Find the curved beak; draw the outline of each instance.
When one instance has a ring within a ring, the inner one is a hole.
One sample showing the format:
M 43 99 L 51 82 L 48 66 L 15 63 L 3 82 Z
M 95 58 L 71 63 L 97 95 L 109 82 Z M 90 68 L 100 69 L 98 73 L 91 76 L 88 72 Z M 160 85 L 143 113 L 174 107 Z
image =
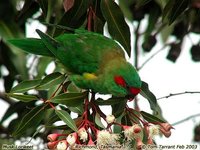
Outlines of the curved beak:
M 140 93 L 141 89 L 132 87 L 130 87 L 128 91 L 128 93 L 126 97 L 128 99 L 130 100 L 128 101 L 132 101 L 135 97 L 136 96 Z

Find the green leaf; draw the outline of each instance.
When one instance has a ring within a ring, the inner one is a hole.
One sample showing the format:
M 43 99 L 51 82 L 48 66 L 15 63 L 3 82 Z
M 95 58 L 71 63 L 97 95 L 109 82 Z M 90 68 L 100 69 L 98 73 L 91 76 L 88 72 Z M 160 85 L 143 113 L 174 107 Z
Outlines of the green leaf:
M 51 129 L 62 130 L 67 130 L 65 129 L 69 126 L 63 125 L 56 126 L 54 125 L 48 125 L 50 126 L 46 126 L 44 127 L 49 129 L 53 130 Z
M 188 7 L 189 3 L 190 0 L 176 0 L 171 12 L 170 13 L 169 20 L 169 24 L 172 24 L 178 16 L 179 16 L 184 12 L 187 7 Z
M 54 86 L 53 86 L 48 89 L 46 95 L 47 93 L 46 97 L 47 95 L 47 99 L 51 99 L 53 94 L 54 97 L 60 93 L 62 93 L 63 89 L 59 86 L 61 85 L 56 85 Z M 56 91 L 56 92 L 55 93 L 55 91 Z
M 19 125 L 17 129 L 12 135 L 15 136 L 19 136 L 23 134 L 27 129 L 31 127 L 31 128 L 35 127 L 36 128 L 39 124 L 43 118 L 44 116 L 45 111 L 44 110 L 44 106 L 38 106 L 34 108 L 24 116 Z
M 9 118 L 12 114 L 16 113 L 21 112 L 21 110 L 25 108 L 27 106 L 26 103 L 20 102 L 21 101 L 14 103 L 14 104 L 9 106 L 2 118 L 0 122 L 1 125 L 7 118 Z
M 157 117 L 146 112 L 142 111 L 140 112 L 144 119 L 149 122 L 151 123 L 155 123 L 159 122 L 163 123 L 166 122 Z
M 128 125 L 126 126 L 131 126 L 132 124 L 132 122 L 129 116 L 127 115 L 129 114 L 125 114 L 121 121 L 121 124 Z
M 11 30 L 4 21 L 0 20 L 0 32 L 2 37 L 4 37 L 4 39 L 11 38 L 15 37 L 14 36 L 13 32 Z
M 93 18 L 93 22 L 94 26 L 93 27 L 93 31 L 97 33 L 103 34 L 103 30 L 105 21 L 100 19 L 98 16 L 94 15 Z
M 99 97 L 96 101 L 95 99 L 95 104 L 100 105 L 112 105 L 117 104 L 121 102 L 124 102 L 125 100 L 125 98 L 124 97 L 120 98 L 119 96 L 119 98 L 117 97 L 115 98 L 109 98 L 108 100 L 104 100 L 100 98 Z
M 40 84 L 41 80 L 39 79 L 35 79 L 37 80 L 26 80 L 19 83 L 19 84 L 12 88 L 10 92 L 13 93 L 22 93 L 26 92 L 31 89 L 33 89 Z
M 15 19 L 18 24 L 21 24 L 26 22 L 28 18 L 31 18 L 37 11 L 38 13 L 39 7 L 39 6 L 37 2 L 36 1 L 28 0 L 24 0 L 24 2 L 23 6 L 20 10 L 19 12 L 18 10 L 18 14 L 17 14 Z
M 47 16 L 48 8 L 48 2 L 51 2 L 47 0 L 38 0 L 37 2 L 39 3 L 40 7 L 41 8 L 43 13 L 42 14 L 46 17 Z
M 172 33 L 174 29 L 174 25 L 176 24 L 170 24 L 172 25 L 167 25 L 164 27 L 163 28 L 160 33 L 161 34 L 162 42 L 165 43 L 166 43 L 168 39 Z
M 64 88 L 67 92 L 67 90 L 69 86 L 72 82 L 73 81 L 68 81 L 63 84 L 63 90 Z
M 7 94 L 10 98 L 11 97 L 15 98 L 23 102 L 28 102 L 39 99 L 35 96 L 33 95 L 27 95 L 17 94 L 9 93 Z
M 12 76 L 16 76 L 18 73 L 18 71 L 15 65 L 14 66 L 13 58 L 17 56 L 15 55 L 14 55 L 12 51 L 4 41 L 0 41 L 0 54 L 1 58 L 0 60 L 1 64 L 5 66 L 9 72 L 12 72 Z
M 121 10 L 117 4 L 112 0 L 101 0 L 101 8 L 103 15 L 104 16 L 106 20 L 108 25 L 108 29 L 111 36 L 121 44 L 124 48 L 129 56 L 130 56 L 131 51 L 130 36 L 130 30 L 126 22 L 125 21 L 123 14 Z
M 127 100 L 123 100 L 125 101 L 120 101 L 120 103 L 111 105 L 112 109 L 112 114 L 116 117 L 118 117 L 123 113 L 126 106 Z
M 172 9 L 173 5 L 174 5 L 175 1 L 171 0 L 169 0 L 164 7 L 162 15 L 162 21 L 165 22 L 166 21 L 169 14 Z
M 105 129 L 105 126 L 102 124 L 100 115 L 97 113 L 96 113 L 95 117 L 95 121 L 96 125 L 97 125 L 102 128 Z
M 73 130 L 74 131 L 78 131 L 78 128 L 77 128 L 75 123 L 73 119 L 71 117 L 67 111 L 61 110 L 55 110 L 55 112 L 61 120 L 65 122 L 67 126 Z
M 157 112 L 154 112 L 153 115 L 158 118 L 166 122 L 166 120 L 163 115 L 161 107 L 158 105 L 157 106 Z
M 152 0 L 138 0 L 137 3 L 137 7 L 140 7 L 145 5 L 151 1 Z
M 41 39 L 41 40 L 46 47 L 50 52 L 53 52 L 51 53 L 55 56 L 57 56 L 57 48 L 59 44 L 60 43 L 48 35 L 44 33 L 38 29 L 36 29 L 36 31 L 40 37 Z
M 149 101 L 150 105 L 150 106 L 152 110 L 157 112 L 157 100 L 154 94 L 150 91 L 147 83 L 143 81 L 142 80 L 142 85 L 140 94 Z
M 122 127 L 118 125 L 114 125 L 113 129 L 114 133 L 121 133 L 122 128 L 120 128 Z M 115 122 L 119 123 L 120 125 L 121 123 L 121 121 L 125 114 L 126 113 L 122 113 L 119 117 L 117 117 Z
M 27 38 L 23 39 L 12 39 L 8 40 L 8 42 L 17 47 L 21 49 L 26 52 L 38 55 L 48 56 L 53 57 L 53 55 L 43 43 L 40 39 L 32 38 Z
M 15 80 L 16 79 L 12 76 L 14 75 L 9 74 L 8 75 L 3 77 L 4 79 L 4 84 L 5 92 L 8 92 L 6 93 L 10 92 L 10 91 L 12 88 L 13 84 Z M 1 74 L 0 77 L 1 79 Z M 6 61 L 7 61 L 7 60 L 6 59 Z M 1 65 L 0 64 L 0 66 L 1 66 Z
M 169 0 L 164 9 L 163 14 L 163 20 L 167 19 L 166 18 L 168 19 L 168 23 L 171 24 L 177 19 L 177 17 L 181 15 L 186 9 L 189 5 L 189 0 L 179 0 L 173 1 L 175 0 Z
M 88 92 L 84 92 L 82 93 L 63 93 L 59 95 L 56 96 L 52 99 L 51 100 L 52 103 L 63 104 L 67 106 L 73 106 L 71 107 L 81 105 L 84 100 L 87 96 Z
M 65 79 L 65 75 L 62 75 L 62 74 L 58 72 L 53 72 L 55 73 L 52 73 L 44 77 L 39 85 L 39 86 L 36 87 L 36 89 L 41 90 L 43 90 L 51 88 L 51 87 L 62 83 Z
M 151 34 L 155 28 L 158 18 L 159 19 L 161 12 L 161 10 L 159 6 L 157 5 L 159 4 L 154 3 L 156 4 L 152 5 L 152 9 L 150 9 L 149 15 L 147 28 L 145 32 L 145 34 L 144 41 L 148 41 L 148 39 Z
M 83 107 L 84 106 L 80 105 L 76 107 L 68 107 L 69 110 L 73 112 L 78 113 L 80 115 L 82 115 L 84 111 Z
M 48 57 L 40 57 L 38 60 L 38 65 L 36 66 L 37 68 L 37 78 L 43 78 L 41 77 L 45 75 L 45 73 L 47 67 L 50 63 L 51 61 L 52 63 L 52 58 Z
M 45 123 L 45 126 L 50 126 L 56 122 L 61 120 L 60 119 L 58 116 L 59 115 L 56 115 L 54 110 L 52 109 L 48 109 L 47 112 L 47 116 L 45 116 L 49 118 L 48 119 Z M 51 113 L 49 116 L 48 113 Z M 51 111 L 54 113 L 49 112 Z
M 78 28 L 83 24 L 86 19 L 86 16 L 87 10 L 89 6 L 89 0 L 74 0 L 74 2 L 73 7 L 66 12 L 65 13 L 59 22 L 58 25 L 62 25 L 73 28 Z M 61 34 L 62 32 L 63 34 L 63 30 L 57 29 L 56 30 L 54 36 L 57 36 Z
M 128 20 L 133 21 L 133 18 L 132 13 L 130 7 L 133 3 L 133 1 L 132 0 L 128 0 L 124 1 L 125 0 L 119 0 L 119 5 L 121 9 L 122 10 L 124 15 Z
M 130 109 L 132 108 L 128 109 L 132 112 L 127 112 L 128 116 L 131 117 L 131 122 L 133 122 L 139 124 L 140 124 L 140 122 L 138 118 L 134 116 L 140 116 L 140 112 L 139 112 L 134 109 Z
M 42 126 L 39 126 L 31 137 L 31 139 L 27 142 L 27 146 L 35 136 L 43 130 L 45 130 L 45 126 L 44 125 L 40 125 Z
M 4 22 L 1 18 L 0 23 L 0 28 L 1 38 L 2 36 L 4 40 L 10 39 L 11 38 L 20 37 L 24 37 L 24 35 L 19 28 L 19 26 L 14 19 L 9 19 L 9 22 L 5 21 Z
M 10 73 L 11 71 L 10 75 L 15 76 L 19 74 L 20 74 L 21 79 L 28 79 L 28 70 L 26 65 L 27 65 L 26 63 L 27 59 L 24 53 L 20 51 L 18 50 L 20 49 L 13 48 L 11 49 L 5 42 L 1 41 L 0 44 L 0 51 L 2 52 L 0 52 L 3 59 L 2 62 L 6 67 Z
M 167 0 L 161 0 L 163 1 L 159 0 L 155 0 L 155 2 L 161 7 L 162 11 L 166 5 L 166 3 L 169 1 Z

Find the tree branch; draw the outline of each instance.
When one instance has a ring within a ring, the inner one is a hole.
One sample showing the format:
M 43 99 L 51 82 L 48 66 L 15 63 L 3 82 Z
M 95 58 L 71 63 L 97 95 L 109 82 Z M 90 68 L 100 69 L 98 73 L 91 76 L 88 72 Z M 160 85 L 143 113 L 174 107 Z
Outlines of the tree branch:
M 186 92 L 174 93 L 170 93 L 169 95 L 158 98 L 156 99 L 158 100 L 171 97 L 185 94 L 200 94 L 200 91 L 184 91 Z
M 158 54 L 163 50 L 165 50 L 163 49 L 170 45 L 173 43 L 166 43 L 163 47 L 153 54 L 152 53 L 152 57 L 151 55 L 139 68 L 138 66 L 138 70 L 142 69 L 147 63 L 151 60 Z
M 196 114 L 190 116 L 186 118 L 176 122 L 171 125 L 174 126 L 182 123 L 193 118 L 200 116 L 200 113 Z
M 135 55 L 134 65 L 137 70 L 138 66 L 138 59 L 139 45 L 138 47 L 139 42 L 138 44 L 139 38 L 139 34 L 140 36 L 139 31 L 140 26 L 140 22 L 139 20 L 137 27 L 134 32 L 135 33 L 135 37 L 134 50 L 134 57 Z
M 11 105 L 13 105 L 15 102 L 7 96 L 4 92 L 0 92 L 0 99 L 1 99 Z

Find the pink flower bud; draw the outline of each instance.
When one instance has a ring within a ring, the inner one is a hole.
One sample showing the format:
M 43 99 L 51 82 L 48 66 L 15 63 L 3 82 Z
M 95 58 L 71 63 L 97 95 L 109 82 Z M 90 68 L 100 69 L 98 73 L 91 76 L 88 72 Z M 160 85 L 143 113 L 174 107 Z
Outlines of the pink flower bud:
M 153 145 L 154 143 L 153 144 L 153 140 L 150 136 L 147 141 L 147 144 Z
M 135 127 L 133 131 L 135 134 L 142 132 L 141 131 L 141 127 L 137 126 L 139 127 Z
M 164 128 L 160 128 L 160 130 L 165 137 L 170 137 L 171 133 L 171 131 L 170 130 L 166 131 Z
M 134 139 L 141 138 L 142 140 L 143 136 L 142 129 L 140 125 L 139 124 L 135 124 L 132 126 L 123 126 L 125 138 L 127 138 L 128 141 Z
M 168 123 L 160 123 L 159 125 L 166 131 L 170 131 L 171 129 L 175 129 Z
M 47 143 L 47 147 L 51 150 L 55 149 L 59 141 L 52 141 L 54 142 L 49 142 Z
M 125 139 L 126 137 L 128 141 L 133 139 L 134 138 L 133 133 L 133 127 L 129 126 L 123 126 L 124 132 Z
M 141 150 L 142 148 L 143 143 L 141 139 L 139 138 L 137 138 L 136 141 L 136 146 L 137 150 Z
M 90 146 L 95 145 L 92 139 L 93 138 L 90 138 L 87 145 L 92 145 Z
M 131 128 L 131 126 L 129 126 L 123 125 L 123 129 L 125 130 Z
M 160 127 L 160 131 L 164 134 L 165 137 L 169 137 L 171 135 L 171 131 L 169 130 L 174 129 L 169 123 L 159 123 Z
M 142 139 L 143 137 L 143 132 L 141 126 L 139 124 L 135 124 L 132 126 L 133 130 L 133 134 L 135 139 L 139 138 Z
M 49 134 L 47 137 L 47 139 L 51 142 L 56 141 L 60 134 L 54 133 L 53 134 Z

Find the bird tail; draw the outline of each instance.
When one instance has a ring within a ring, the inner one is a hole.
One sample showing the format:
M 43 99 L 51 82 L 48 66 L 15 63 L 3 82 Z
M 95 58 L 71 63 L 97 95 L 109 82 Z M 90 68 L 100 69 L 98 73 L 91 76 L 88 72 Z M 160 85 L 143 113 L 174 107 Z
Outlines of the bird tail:
M 40 55 L 52 57 L 54 56 L 52 52 L 48 49 L 42 41 L 41 39 L 33 38 L 26 38 L 22 39 L 12 39 L 8 40 L 8 42 L 17 47 L 21 49 L 26 52 L 38 55 Z
M 40 37 L 42 39 L 33 38 L 15 39 L 8 40 L 8 42 L 17 47 L 21 49 L 26 52 L 38 55 L 48 56 L 53 57 L 57 57 L 57 47 L 59 44 L 56 40 L 52 38 L 48 35 L 37 29 L 36 31 Z

